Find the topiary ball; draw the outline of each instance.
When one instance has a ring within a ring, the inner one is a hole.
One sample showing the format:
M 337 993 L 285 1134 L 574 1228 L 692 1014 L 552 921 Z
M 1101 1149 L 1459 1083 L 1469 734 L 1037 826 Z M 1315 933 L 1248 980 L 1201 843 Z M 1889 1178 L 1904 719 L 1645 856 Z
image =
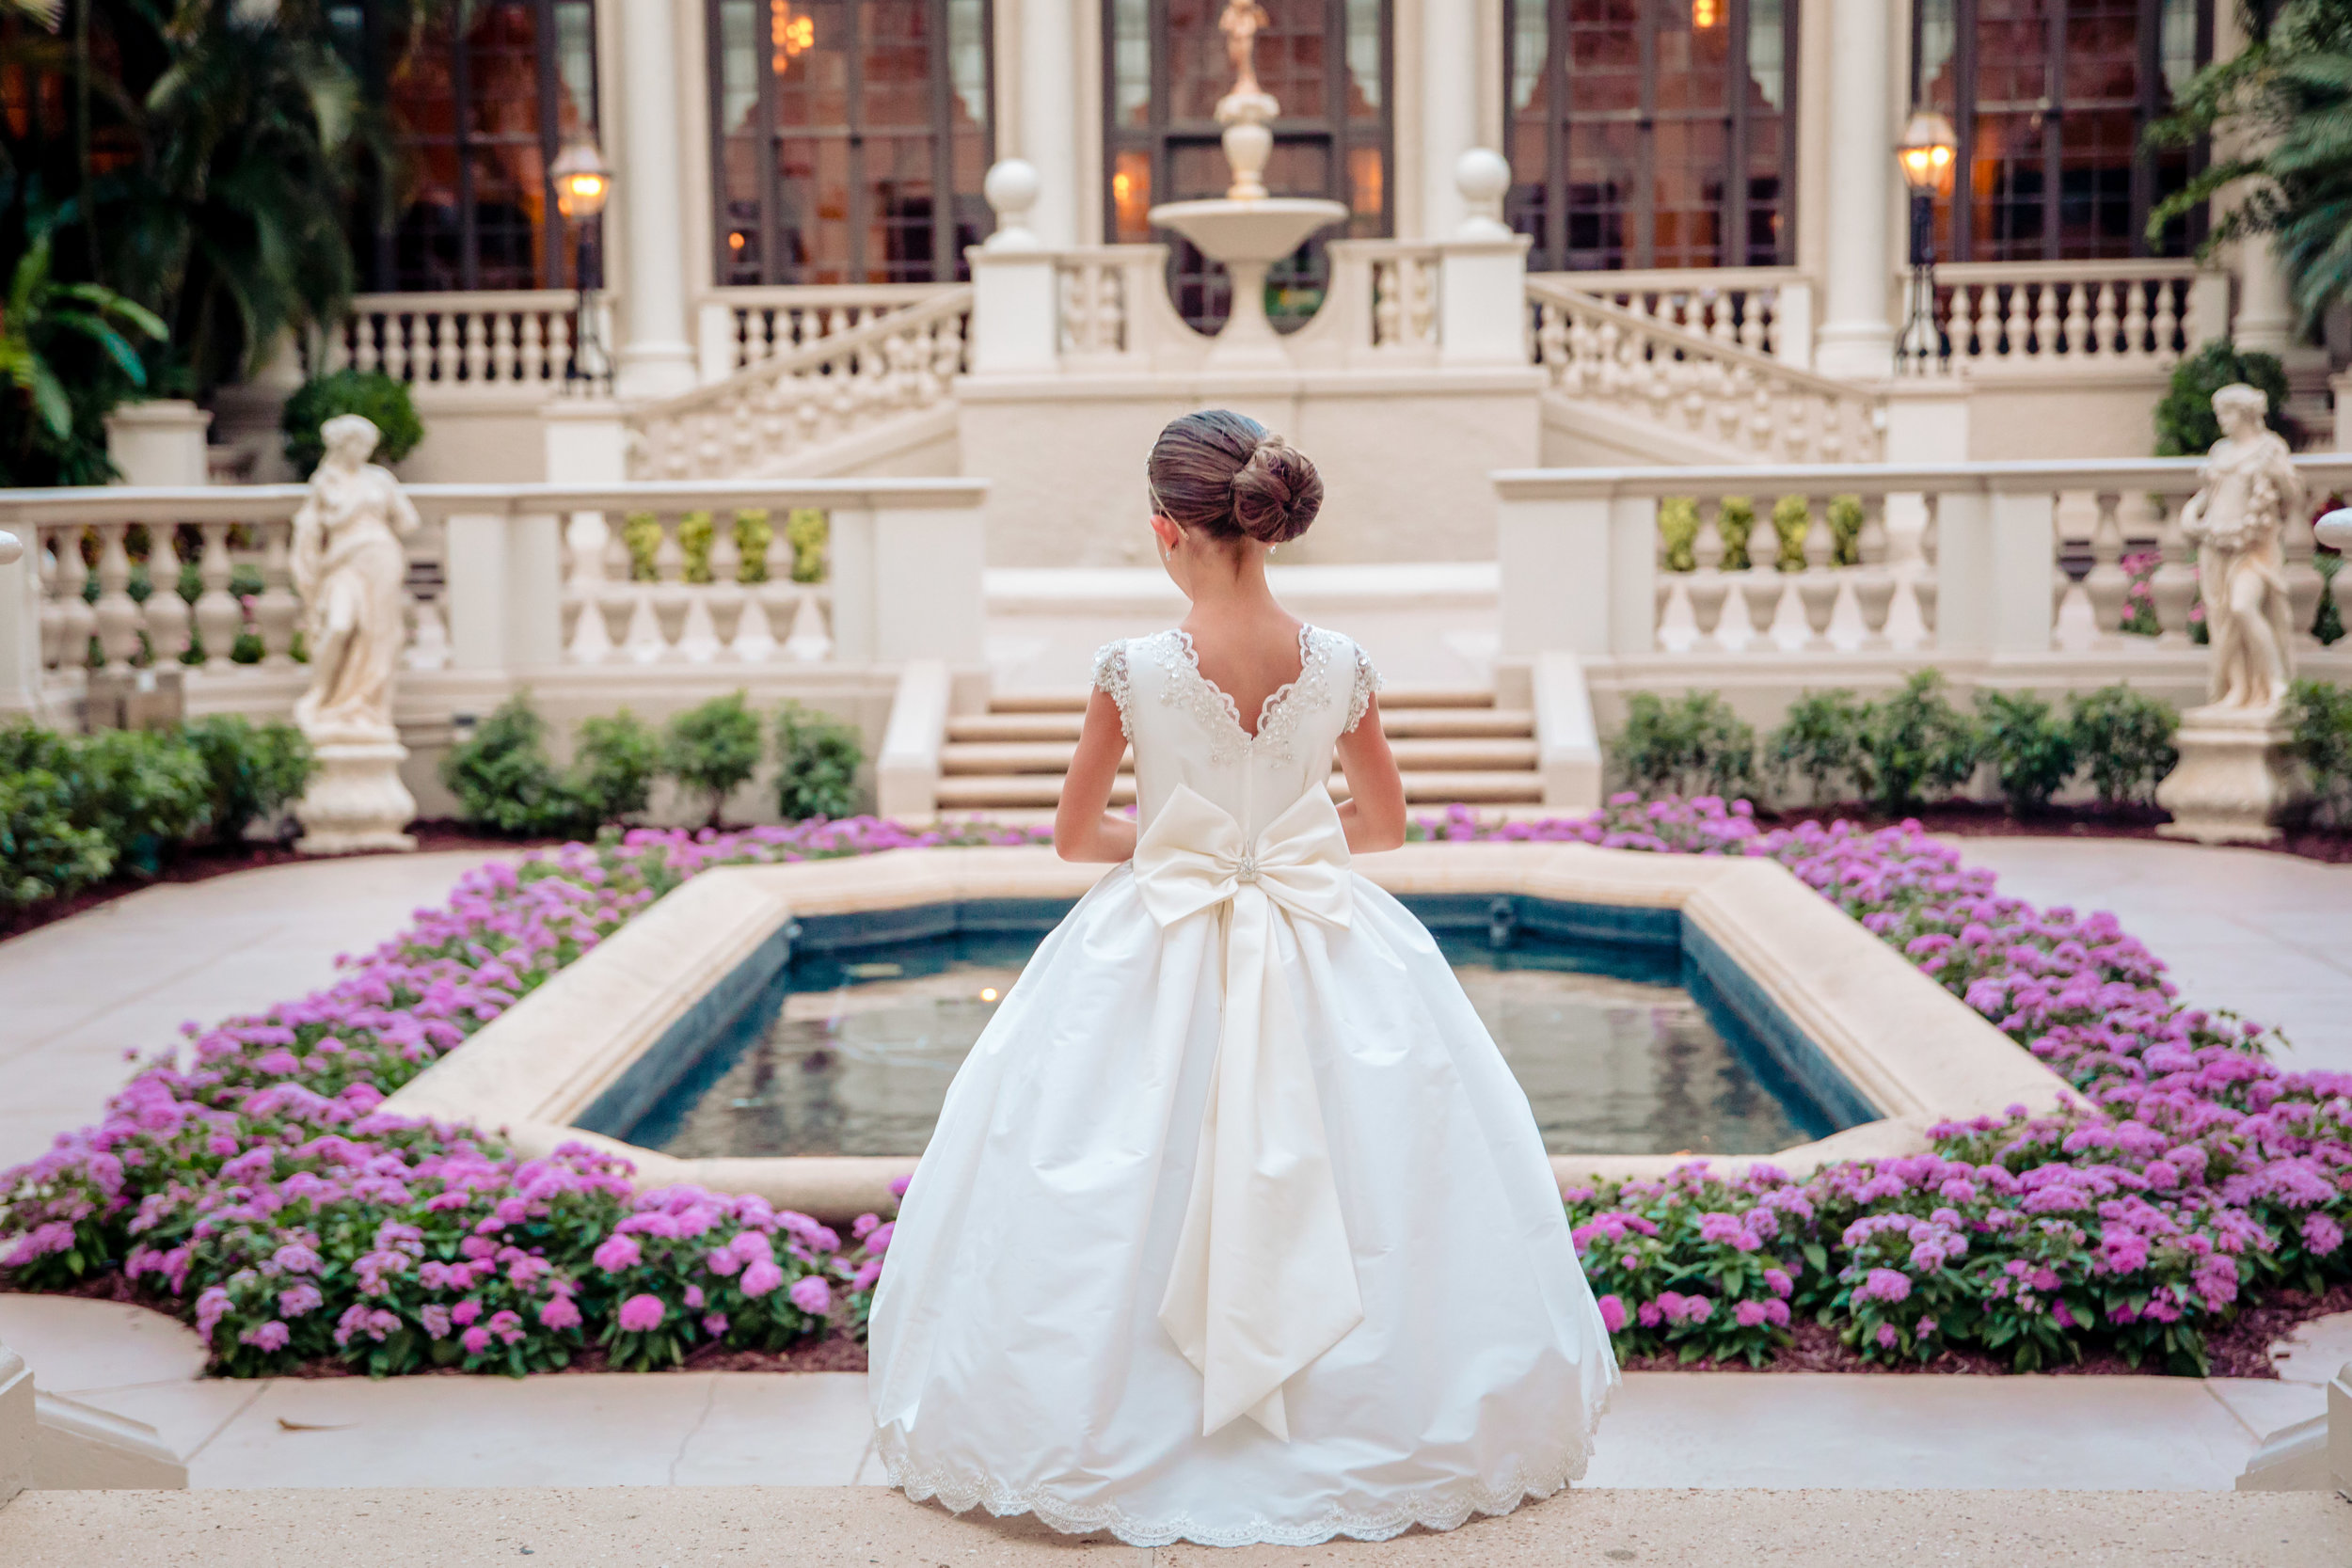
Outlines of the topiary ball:
M 382 372 L 346 369 L 309 380 L 287 400 L 281 417 L 285 456 L 299 477 L 308 478 L 325 455 L 321 429 L 326 420 L 343 414 L 361 415 L 376 426 L 380 436 L 373 460 L 386 465 L 396 464 L 415 450 L 426 434 L 406 384 Z

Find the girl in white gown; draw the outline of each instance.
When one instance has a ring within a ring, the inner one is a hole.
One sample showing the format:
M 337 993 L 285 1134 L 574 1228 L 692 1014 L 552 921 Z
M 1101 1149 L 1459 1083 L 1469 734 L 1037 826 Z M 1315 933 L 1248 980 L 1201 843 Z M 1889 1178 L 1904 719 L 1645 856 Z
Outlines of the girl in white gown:
M 1307 529 L 1323 493 L 1311 463 L 1250 420 L 1214 410 L 1168 425 L 1150 458 L 1153 530 L 1163 562 L 1194 607 L 1184 627 L 1106 646 L 1056 823 L 1065 859 L 1117 863 L 1041 944 L 958 1073 L 899 1214 L 869 1322 L 877 1445 L 892 1484 L 956 1510 L 1027 1513 L 1066 1532 L 1106 1529 L 1130 1544 L 1314 1544 L 1341 1534 L 1372 1540 L 1509 1510 L 1581 1477 L 1616 1369 L 1528 1102 L 1425 928 L 1391 896 L 1349 868 L 1350 855 L 1403 842 L 1404 790 L 1378 721 L 1373 666 L 1349 638 L 1291 618 L 1265 584 L 1266 550 Z M 1133 745 L 1136 818 L 1105 813 L 1122 752 Z M 1325 785 L 1336 746 L 1352 799 L 1336 809 Z

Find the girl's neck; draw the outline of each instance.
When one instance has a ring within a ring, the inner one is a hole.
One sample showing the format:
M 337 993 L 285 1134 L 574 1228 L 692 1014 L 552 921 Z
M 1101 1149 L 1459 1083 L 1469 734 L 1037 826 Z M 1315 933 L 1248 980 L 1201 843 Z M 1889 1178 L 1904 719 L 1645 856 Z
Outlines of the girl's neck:
M 1227 556 L 1207 555 L 1196 564 L 1184 586 L 1192 607 L 1186 625 L 1233 625 L 1273 618 L 1292 619 L 1274 595 L 1265 576 L 1265 550 L 1245 546 Z

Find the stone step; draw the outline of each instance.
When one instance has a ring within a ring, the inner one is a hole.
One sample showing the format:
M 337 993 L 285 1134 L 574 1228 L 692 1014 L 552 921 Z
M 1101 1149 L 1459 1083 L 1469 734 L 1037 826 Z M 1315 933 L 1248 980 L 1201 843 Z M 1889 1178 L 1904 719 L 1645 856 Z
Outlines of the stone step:
M 1483 805 L 1540 805 L 1542 795 L 1540 776 L 1532 770 L 1485 769 L 1415 769 L 1402 773 L 1406 800 L 1417 805 L 1460 802 Z M 949 774 L 941 778 L 936 798 L 941 812 L 985 813 L 996 807 L 1051 807 L 1058 801 L 1063 778 L 1059 772 Z M 1135 796 L 1133 775 L 1121 774 L 1114 783 L 1110 802 L 1117 807 L 1134 803 Z M 1335 771 L 1328 784 L 1336 798 L 1346 797 L 1344 779 Z
M 1406 708 L 1495 708 L 1492 688 L 1395 683 L 1385 688 L 1378 696 L 1383 710 Z M 1063 688 L 993 693 L 990 713 L 1028 715 L 1083 713 L 1091 691 L 1085 688 Z
M 1537 745 L 1532 738 L 1473 737 L 1392 738 L 1391 746 L 1402 770 L 1408 774 L 1431 770 L 1485 772 L 1534 769 L 1537 762 Z M 1075 741 L 950 741 L 942 751 L 942 769 L 946 775 L 1063 773 L 1068 769 L 1075 749 Z M 1131 752 L 1121 763 L 1122 771 L 1132 771 Z
M 1489 705 L 1391 707 L 1384 694 L 1382 710 L 1383 731 L 1392 738 L 1456 736 L 1524 736 L 1533 735 L 1534 716 L 1530 710 L 1500 708 Z M 946 732 L 949 742 L 1076 741 L 1084 721 L 1082 707 L 1065 711 L 997 711 L 951 719 Z

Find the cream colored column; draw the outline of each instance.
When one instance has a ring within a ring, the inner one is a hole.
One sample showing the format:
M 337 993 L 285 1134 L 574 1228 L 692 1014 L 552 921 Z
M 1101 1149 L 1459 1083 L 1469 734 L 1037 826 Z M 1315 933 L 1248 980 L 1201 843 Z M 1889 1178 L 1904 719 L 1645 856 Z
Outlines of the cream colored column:
M 1078 187 L 1076 21 L 1073 0 L 1020 0 L 1019 155 L 1036 170 L 1039 190 L 1027 222 L 1041 247 L 1050 250 L 1067 249 L 1078 244 L 1077 214 L 1081 206 Z
M 1891 373 L 1895 335 L 1889 317 L 1893 256 L 1890 246 L 1891 182 L 1898 179 L 1888 83 L 1893 11 L 1885 0 L 1833 0 L 1828 18 L 1832 31 L 1830 82 L 1825 106 L 1832 119 L 1828 157 L 1828 243 L 1823 263 L 1824 293 L 1815 364 L 1825 374 L 1878 378 Z
M 669 0 L 620 0 L 623 57 L 618 61 L 624 141 L 614 193 L 623 221 L 627 275 L 622 280 L 625 332 L 617 358 L 615 391 L 621 398 L 654 399 L 691 390 L 697 383 L 695 352 L 689 335 L 682 235 L 685 230 L 677 20 Z
M 1454 179 L 1461 156 L 1478 145 L 1478 36 L 1483 7 L 1474 0 L 1422 0 L 1420 39 L 1422 218 L 1422 239 L 1441 240 L 1454 238 L 1468 214 Z
M 2256 235 L 2240 242 L 2237 250 L 2239 288 L 2237 313 L 2231 335 L 2240 351 L 2257 351 L 2283 356 L 2294 348 L 2294 314 L 2288 284 L 2268 235 Z

